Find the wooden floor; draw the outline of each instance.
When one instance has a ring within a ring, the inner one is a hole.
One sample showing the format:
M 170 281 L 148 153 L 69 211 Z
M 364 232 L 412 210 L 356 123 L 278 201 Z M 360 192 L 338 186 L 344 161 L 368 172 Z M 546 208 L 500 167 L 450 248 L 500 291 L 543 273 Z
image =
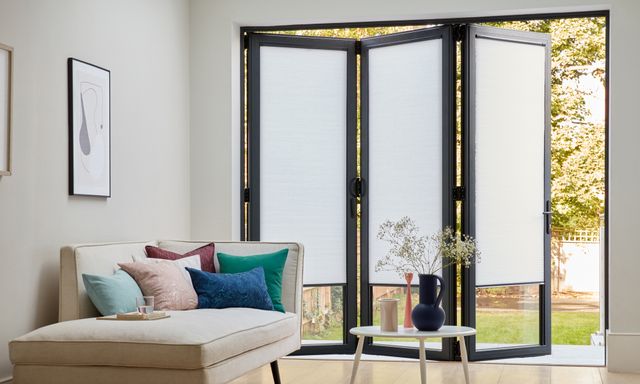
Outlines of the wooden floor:
M 527 384 L 531 383 L 558 384 L 640 384 L 640 375 L 620 374 L 607 373 L 606 368 L 590 367 L 539 366 L 484 364 L 472 364 L 470 366 L 471 384 Z M 349 383 L 352 361 L 341 361 L 289 359 L 279 360 L 282 384 L 312 384 Z M 359 369 L 357 383 L 362 384 L 411 384 L 420 382 L 418 362 L 362 361 Z M 461 364 L 453 362 L 435 362 L 427 361 L 427 384 L 464 384 L 464 379 Z M 270 368 L 268 365 L 232 382 L 232 384 L 273 384 Z

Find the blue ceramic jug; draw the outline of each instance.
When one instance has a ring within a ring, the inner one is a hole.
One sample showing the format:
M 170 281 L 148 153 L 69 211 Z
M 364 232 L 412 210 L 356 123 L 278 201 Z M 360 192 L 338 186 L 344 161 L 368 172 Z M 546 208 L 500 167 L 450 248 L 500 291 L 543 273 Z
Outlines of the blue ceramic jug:
M 436 331 L 441 328 L 445 320 L 445 312 L 440 306 L 445 289 L 444 282 L 442 278 L 436 275 L 428 274 L 419 274 L 419 303 L 414 308 L 412 312 L 411 317 L 416 328 L 421 331 Z M 438 280 L 440 283 L 440 291 L 436 296 Z

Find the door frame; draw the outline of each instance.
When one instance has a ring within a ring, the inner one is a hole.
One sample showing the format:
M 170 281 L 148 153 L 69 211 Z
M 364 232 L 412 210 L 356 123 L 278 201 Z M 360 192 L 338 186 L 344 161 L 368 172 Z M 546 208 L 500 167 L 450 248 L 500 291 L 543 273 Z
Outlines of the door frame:
M 304 345 L 296 354 L 354 353 L 356 346 L 356 338 L 348 331 L 357 325 L 357 250 L 357 221 L 351 210 L 349 188 L 357 173 L 356 112 L 357 91 L 356 86 L 356 40 L 331 38 L 251 33 L 247 36 L 247 42 L 250 48 L 247 52 L 247 74 L 252 80 L 247 89 L 247 132 L 243 139 L 243 147 L 247 145 L 248 190 L 243 194 L 244 204 L 248 205 L 247 219 L 249 231 L 245 235 L 244 240 L 253 241 L 260 241 L 260 63 L 260 46 L 311 49 L 320 49 L 345 51 L 347 56 L 346 65 L 346 119 L 345 184 L 344 194 L 345 198 L 346 244 L 345 255 L 346 283 L 309 284 L 304 287 L 342 286 L 343 290 L 343 344 L 332 344 Z
M 344 28 L 373 27 L 378 26 L 383 27 L 417 25 L 431 26 L 439 24 L 456 24 L 513 21 L 524 21 L 546 19 L 558 19 L 600 17 L 605 17 L 605 80 L 605 169 L 604 238 L 600 240 L 604 243 L 604 267 L 605 291 L 604 296 L 605 300 L 604 309 L 605 329 L 609 329 L 609 194 L 610 176 L 609 172 L 610 126 L 609 89 L 611 68 L 610 63 L 610 27 L 611 21 L 609 9 L 600 9 L 587 11 L 580 10 L 563 12 L 526 13 L 516 14 L 497 14 L 492 16 L 472 17 L 452 17 L 393 20 L 384 20 L 360 22 L 344 22 L 301 24 L 276 24 L 260 26 L 256 25 L 239 26 L 239 33 L 239 89 L 239 130 L 240 140 L 239 157 L 240 171 L 238 178 L 239 208 L 238 212 L 239 218 L 241 239 L 245 241 L 249 240 L 249 220 L 245 213 L 250 195 L 249 184 L 245 180 L 245 168 L 251 173 L 250 167 L 244 153 L 248 141 L 247 134 L 248 128 L 244 125 L 248 117 L 245 109 L 246 105 L 245 98 L 247 94 L 245 68 L 247 63 L 245 55 L 248 47 L 248 33 L 255 32 L 283 31 Z M 356 350 L 352 350 L 343 353 L 352 353 Z M 605 361 L 607 352 L 605 348 Z
M 455 229 L 456 221 L 456 205 L 452 195 L 456 180 L 456 46 L 452 25 L 445 26 L 435 27 L 374 37 L 361 40 L 361 176 L 365 185 L 369 179 L 369 75 L 369 50 L 377 48 L 438 39 L 442 39 L 442 203 L 442 227 L 449 226 Z M 361 232 L 360 277 L 361 325 L 372 325 L 373 317 L 372 286 L 369 282 L 369 191 L 360 195 L 361 209 Z M 454 289 L 456 280 L 456 269 L 454 265 L 443 269 L 442 277 L 447 287 L 443 300 L 443 306 L 446 316 L 446 324 L 456 324 L 456 290 Z M 363 353 L 418 358 L 419 349 L 378 345 L 374 344 L 372 338 L 366 338 Z M 442 351 L 428 350 L 429 358 L 439 360 L 454 360 L 454 338 L 442 339 Z M 419 191 L 415 191 L 416 201 L 419 201 Z M 374 284 L 379 287 L 386 284 Z
M 473 25 L 466 25 L 464 33 L 466 37 L 462 42 L 462 178 L 465 189 L 465 198 L 462 202 L 462 233 L 475 238 L 475 146 L 476 124 L 473 112 L 475 108 L 475 69 L 476 63 L 474 53 L 476 38 L 482 38 L 524 44 L 531 44 L 545 47 L 544 160 L 544 183 L 543 188 L 545 207 L 540 207 L 540 212 L 546 209 L 550 210 L 551 192 L 551 163 L 550 150 L 551 122 L 550 107 L 551 99 L 550 76 L 551 64 L 550 60 L 551 46 L 551 39 L 549 35 L 498 28 Z M 469 360 L 486 360 L 510 357 L 525 357 L 551 354 L 551 278 L 550 274 L 551 264 L 550 248 L 551 238 L 551 215 L 545 215 L 544 224 L 544 284 L 539 284 L 539 345 L 521 346 L 510 348 L 500 348 L 477 351 L 476 336 L 466 337 Z M 476 265 L 472 264 L 467 268 L 462 268 L 462 323 L 473 328 L 476 328 Z M 521 285 L 527 285 L 526 281 Z

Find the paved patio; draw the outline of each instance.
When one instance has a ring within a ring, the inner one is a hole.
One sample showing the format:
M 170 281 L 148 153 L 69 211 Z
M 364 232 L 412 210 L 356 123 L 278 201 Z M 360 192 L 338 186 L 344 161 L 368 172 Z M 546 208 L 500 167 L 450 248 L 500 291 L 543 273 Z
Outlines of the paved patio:
M 542 365 L 583 366 L 605 366 L 605 348 L 601 346 L 552 345 L 552 355 L 533 357 L 505 359 L 487 361 L 485 363 L 500 364 Z M 295 356 L 295 358 L 327 359 L 332 360 L 352 360 L 354 355 L 318 355 L 316 356 Z M 416 359 L 401 358 L 388 356 L 368 355 L 364 354 L 362 358 L 364 360 L 411 361 Z M 417 348 L 418 342 L 384 342 L 384 345 L 400 347 L 413 347 Z M 304 345 L 315 344 L 335 344 L 339 342 L 335 341 L 314 341 L 313 343 L 303 342 Z M 428 349 L 440 349 L 440 343 L 425 343 Z M 505 347 L 505 345 L 491 344 L 481 344 L 480 346 L 490 348 Z M 427 349 L 427 359 L 429 357 L 429 353 Z

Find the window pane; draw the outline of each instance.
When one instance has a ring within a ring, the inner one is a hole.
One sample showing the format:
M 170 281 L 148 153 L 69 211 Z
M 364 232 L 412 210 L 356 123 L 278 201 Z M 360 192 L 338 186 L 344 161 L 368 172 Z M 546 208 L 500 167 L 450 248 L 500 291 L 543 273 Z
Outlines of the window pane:
M 373 325 L 380 325 L 380 310 L 379 299 L 394 298 L 399 299 L 398 306 L 398 324 L 399 328 L 403 327 L 405 315 L 406 291 L 406 287 L 373 286 L 372 290 L 373 294 Z M 418 348 L 418 342 L 416 339 L 396 338 L 374 338 L 374 343 L 380 345 L 400 347 L 409 347 Z M 426 348 L 434 350 L 442 350 L 442 343 L 441 339 L 426 339 Z M 415 306 L 419 301 L 419 287 L 415 286 L 412 289 L 412 306 Z
M 540 301 L 539 290 L 541 285 L 525 285 L 523 286 L 508 286 L 488 288 L 480 288 L 476 290 L 477 309 L 476 313 L 477 343 L 477 349 L 507 348 L 525 345 L 539 345 L 540 337 L 539 309 Z
M 344 310 L 344 291 L 342 286 L 323 286 L 321 287 L 305 287 L 303 290 L 303 319 L 302 323 L 303 333 L 303 345 L 322 344 L 342 344 L 344 330 L 343 326 Z

